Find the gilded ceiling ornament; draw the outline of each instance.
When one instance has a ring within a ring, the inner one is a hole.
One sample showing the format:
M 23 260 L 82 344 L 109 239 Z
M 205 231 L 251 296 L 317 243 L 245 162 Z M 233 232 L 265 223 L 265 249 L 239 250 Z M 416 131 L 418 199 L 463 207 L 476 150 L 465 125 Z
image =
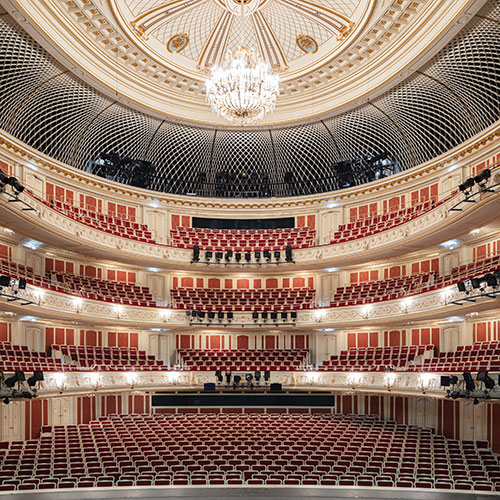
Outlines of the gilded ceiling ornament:
M 310 36 L 302 34 L 299 34 L 296 39 L 297 44 L 303 51 L 307 53 L 312 54 L 316 53 L 319 47 L 315 39 Z
M 189 38 L 187 34 L 183 33 L 184 34 L 177 34 L 170 38 L 167 44 L 168 51 L 172 53 L 176 53 L 182 51 L 187 45 L 189 41 Z

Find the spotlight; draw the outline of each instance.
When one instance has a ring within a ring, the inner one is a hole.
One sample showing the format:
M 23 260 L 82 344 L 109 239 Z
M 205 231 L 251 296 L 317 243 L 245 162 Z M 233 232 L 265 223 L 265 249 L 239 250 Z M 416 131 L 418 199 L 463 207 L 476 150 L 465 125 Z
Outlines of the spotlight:
M 291 311 L 291 318 L 292 320 L 296 320 L 297 318 L 297 312 L 295 311 Z
M 231 250 L 227 250 L 225 254 L 225 258 L 226 262 L 230 261 L 230 259 L 231 259 L 233 255 L 233 251 Z
M 277 262 L 278 261 L 279 261 L 281 257 L 281 253 L 280 251 L 276 251 L 274 252 L 274 256 Z
M 270 317 L 272 321 L 276 322 L 278 319 L 278 312 L 274 311 L 273 310 L 270 314 Z
M 230 385 L 232 373 L 231 370 L 226 370 L 225 372 L 226 382 L 228 386 Z
M 245 378 L 247 382 L 251 382 L 253 379 L 253 374 L 249 373 L 248 372 L 245 376 Z
M 10 404 L 9 403 L 9 399 L 10 398 L 6 397 L 3 399 L 3 403 L 6 405 Z
M 16 383 L 19 383 L 25 381 L 25 376 L 24 372 L 20 370 L 16 370 L 14 374 L 10 377 L 6 379 L 5 380 L 5 384 L 10 390 L 14 387 Z
M 459 190 L 465 194 L 467 197 L 469 194 L 470 190 L 474 185 L 474 179 L 472 178 L 467 178 L 463 183 L 459 185 Z
M 235 375 L 233 378 L 233 388 L 235 388 L 240 384 L 241 380 L 241 376 L 239 375 Z
M 292 254 L 292 247 L 291 245 L 287 245 L 285 251 L 285 261 L 289 263 L 293 261 Z
M 215 260 L 218 262 L 220 262 L 223 256 L 223 253 L 221 252 L 215 252 Z
M 217 314 L 219 321 L 222 321 L 224 318 L 224 312 L 222 311 L 218 311 L 218 314 Z
M 223 379 L 222 373 L 220 369 L 219 369 L 215 371 L 215 376 L 218 382 L 221 383 L 222 383 Z
M 3 275 L 1 276 L 0 277 L 0 286 L 2 287 L 6 286 L 4 287 L 10 286 L 11 278 L 8 276 Z
M 200 257 L 200 250 L 199 245 L 194 245 L 193 248 L 193 262 L 198 262 Z
M 213 311 L 208 311 L 207 314 L 208 318 L 210 321 L 214 319 L 215 319 L 215 312 Z
M 18 289 L 21 290 L 25 290 L 27 284 L 26 279 L 22 278 L 20 278 L 18 284 Z
M 440 381 L 440 386 L 443 387 L 449 387 L 451 384 L 451 377 L 449 376 L 441 376 Z
M 231 311 L 229 312 L 227 312 L 227 316 L 228 322 L 231 322 L 233 319 L 233 312 Z
M 255 255 L 255 259 L 256 261 L 260 261 L 261 257 L 261 253 L 260 251 L 256 251 L 254 255 Z
M 238 261 L 238 264 L 241 260 L 242 255 L 241 254 L 240 252 L 236 252 L 235 255 L 235 259 L 237 263 Z
M 478 405 L 479 403 L 479 401 L 477 397 L 475 397 L 473 401 L 473 402 L 474 405 Z
M 486 370 L 480 370 L 477 375 L 476 380 L 480 382 L 483 382 L 485 386 L 488 390 L 492 390 L 494 388 L 495 384 L 494 380 L 488 375 L 488 371 Z
M 246 253 L 245 254 L 245 260 L 248 264 L 251 260 L 251 254 L 252 253 L 248 252 Z
M 3 170 L 0 169 L 0 189 L 3 189 L 7 184 L 9 180 L 9 177 L 5 174 Z
M 40 382 L 44 380 L 43 372 L 41 371 L 34 371 L 32 376 L 28 378 L 27 382 L 30 387 L 34 387 L 35 386 L 37 382 Z
M 205 317 L 205 311 L 197 311 L 197 315 L 200 320 L 200 321 L 204 319 Z
M 497 279 L 494 275 L 494 274 L 489 273 L 487 274 L 480 280 L 486 282 L 487 286 L 491 287 L 493 288 L 497 286 Z
M 213 256 L 213 252 L 212 251 L 208 251 L 206 252 L 205 253 L 205 258 L 208 262 Z
M 465 382 L 466 390 L 470 392 L 475 390 L 476 387 L 471 374 L 470 372 L 463 372 L 463 377 Z
M 471 281 L 472 286 L 475 290 L 476 289 L 480 288 L 480 284 L 481 280 L 478 278 L 472 278 Z
M 10 186 L 11 185 L 16 195 L 17 195 L 23 192 L 25 188 L 23 187 L 25 186 L 21 185 L 17 178 L 13 177 L 9 177 L 7 182 Z
M 266 249 L 263 253 L 263 257 L 268 261 L 272 260 L 271 259 L 271 252 L 267 250 Z
M 457 282 L 457 287 L 460 292 L 466 292 L 466 288 L 465 283 L 466 282 L 461 281 Z
M 259 315 L 258 312 L 254 311 L 252 314 L 252 317 L 255 323 L 259 320 L 258 319 Z
M 460 396 L 460 392 L 458 391 L 452 391 L 451 394 L 451 398 L 454 399 L 458 399 Z
M 259 371 L 255 371 L 254 373 L 254 377 L 257 384 L 260 383 L 261 376 L 261 372 Z
M 458 382 L 458 377 L 459 376 L 454 375 L 450 376 L 450 381 L 451 385 L 456 385 Z
M 288 313 L 286 311 L 282 311 L 284 312 L 281 312 L 281 319 L 284 321 L 286 321 L 288 317 Z
M 264 322 L 266 322 L 268 318 L 268 313 L 265 311 L 261 313 L 261 317 Z
M 491 170 L 489 169 L 485 169 L 477 175 L 473 179 L 475 183 L 479 185 L 481 188 L 485 188 L 487 182 L 491 176 Z
M 271 375 L 269 370 L 265 370 L 267 371 L 264 371 L 264 381 L 267 382 L 270 380 L 270 375 Z

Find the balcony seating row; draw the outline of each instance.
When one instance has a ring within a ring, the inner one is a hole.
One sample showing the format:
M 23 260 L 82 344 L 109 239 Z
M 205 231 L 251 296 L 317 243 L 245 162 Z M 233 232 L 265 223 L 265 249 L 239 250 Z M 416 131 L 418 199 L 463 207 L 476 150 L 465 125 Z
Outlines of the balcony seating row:
M 141 224 L 127 218 L 95 211 L 95 207 L 90 206 L 81 208 L 67 201 L 62 201 L 52 198 L 42 199 L 31 191 L 25 190 L 34 198 L 62 214 L 90 227 L 117 236 L 152 244 L 156 243 L 151 232 L 146 224 Z
M 89 424 L 62 426 L 45 429 L 41 439 L 22 442 L 2 443 L 0 451 L 0 491 L 119 486 L 212 485 L 294 485 L 410 487 L 487 491 L 500 491 L 500 458 L 492 454 L 486 442 L 458 441 L 434 434 L 431 429 L 379 421 L 377 417 L 365 416 L 284 414 L 219 414 L 129 415 L 103 417 Z
M 427 290 L 427 286 L 432 283 L 434 272 L 429 272 L 402 277 L 390 278 L 385 280 L 365 282 L 365 283 L 337 288 L 335 293 L 330 303 L 331 307 L 340 307 L 373 303 L 388 300 L 394 300 L 417 294 Z
M 496 371 L 500 371 L 500 341 L 492 341 L 490 342 L 477 342 L 473 345 L 462 346 L 458 346 L 456 351 L 441 352 L 438 357 L 423 360 L 423 363 L 413 365 L 408 367 L 408 371 L 441 372 L 451 373 L 455 372 L 462 373 L 465 371 L 477 371 L 481 370 Z
M 331 243 L 342 243 L 365 237 L 371 236 L 378 233 L 389 230 L 395 227 L 408 222 L 428 212 L 439 205 L 444 201 L 437 203 L 431 200 L 414 206 L 391 212 L 381 215 L 373 215 L 358 219 L 354 222 L 339 225 L 338 230 L 334 233 Z
M 0 371 L 7 372 L 12 372 L 16 370 L 21 370 L 27 373 L 35 371 L 54 372 L 63 370 L 62 360 L 58 359 L 49 358 L 45 352 L 35 352 L 29 351 L 27 346 L 22 346 L 14 345 L 4 340 L 0 344 Z
M 171 244 L 176 247 L 192 249 L 194 245 L 198 245 L 202 251 L 216 251 L 223 252 L 230 250 L 237 252 L 276 251 L 282 251 L 290 244 L 294 249 L 311 247 L 315 244 L 316 232 L 308 227 L 267 230 L 225 230 L 205 229 L 186 227 L 178 227 L 171 231 Z
M 137 285 L 66 273 L 52 272 L 42 276 L 35 273 L 33 268 L 5 260 L 1 260 L 0 272 L 10 276 L 15 279 L 25 278 L 28 284 L 53 291 L 75 295 L 84 298 L 103 301 L 118 304 L 146 307 L 156 307 L 156 303 L 148 287 L 142 287 Z
M 434 345 L 425 345 L 423 346 L 401 346 L 369 347 L 351 348 L 347 351 L 341 351 L 339 355 L 330 356 L 330 360 L 324 361 L 318 368 L 319 371 L 352 371 L 361 372 L 384 371 L 390 368 L 401 370 L 405 369 L 408 365 L 425 356 L 429 356 L 434 349 Z
M 65 362 L 65 366 L 76 366 L 80 370 L 86 370 L 90 369 L 98 371 L 159 371 L 168 369 L 161 360 L 157 360 L 154 355 L 147 355 L 145 351 L 139 350 L 134 347 L 112 347 L 60 345 L 56 344 L 51 346 L 51 350 L 54 356 L 60 356 Z
M 171 292 L 173 304 L 177 309 L 211 311 L 274 311 L 308 309 L 312 307 L 314 298 L 315 290 L 310 288 L 286 288 L 278 290 L 260 289 L 241 290 L 233 289 L 175 288 Z
M 185 370 L 196 371 L 213 371 L 217 370 L 248 371 L 285 371 L 289 370 L 296 371 L 305 369 L 308 364 L 308 351 L 303 349 L 285 350 L 235 350 L 213 351 L 186 349 L 178 349 L 177 353 L 179 362 Z

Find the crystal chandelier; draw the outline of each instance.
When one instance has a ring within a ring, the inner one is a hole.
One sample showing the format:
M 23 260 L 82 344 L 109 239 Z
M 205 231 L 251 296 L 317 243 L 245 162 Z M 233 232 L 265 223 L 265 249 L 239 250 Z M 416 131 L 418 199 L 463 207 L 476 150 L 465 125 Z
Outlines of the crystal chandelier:
M 266 113 L 273 111 L 279 91 L 279 77 L 271 72 L 270 66 L 263 61 L 257 59 L 251 50 L 241 46 L 232 53 L 227 54 L 225 67 L 213 67 L 210 78 L 206 83 L 207 98 L 213 110 L 228 120 L 239 125 L 246 125 L 263 118 Z

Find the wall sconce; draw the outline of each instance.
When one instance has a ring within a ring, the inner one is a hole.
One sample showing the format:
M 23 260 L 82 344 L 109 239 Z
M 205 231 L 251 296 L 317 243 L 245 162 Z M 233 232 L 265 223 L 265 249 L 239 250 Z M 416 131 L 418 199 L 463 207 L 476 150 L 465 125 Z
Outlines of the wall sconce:
M 364 319 L 368 319 L 369 316 L 372 309 L 372 306 L 368 305 L 366 306 L 364 306 L 361 310 L 361 315 Z
M 127 382 L 131 387 L 132 391 L 134 389 L 134 385 L 137 380 L 138 376 L 139 375 L 135 372 L 130 372 L 125 375 Z
M 348 379 L 348 383 L 352 388 L 354 390 L 361 383 L 363 378 L 361 374 L 356 372 L 351 372 L 348 376 L 347 381 Z
M 75 309 L 75 310 L 77 313 L 81 313 L 83 305 L 83 303 L 82 299 L 74 299 L 73 302 Z
M 96 391 L 101 387 L 102 387 L 101 379 L 101 375 L 98 373 L 91 373 L 89 376 L 89 385 Z
M 407 298 L 402 301 L 401 305 L 402 313 L 403 311 L 406 315 L 412 303 L 412 299 L 411 298 Z
M 165 322 L 169 319 L 170 319 L 172 313 L 170 310 L 166 309 L 159 311 L 160 321 L 161 319 L 164 323 Z
M 424 373 L 420 375 L 418 379 L 417 386 L 422 392 L 422 394 L 425 394 L 427 390 L 431 387 L 431 384 L 433 379 L 433 375 L 428 373 Z
M 36 300 L 38 306 L 42 304 L 45 297 L 45 292 L 42 290 L 34 290 L 34 296 Z
M 384 384 L 388 391 L 390 392 L 393 387 L 395 386 L 397 378 L 395 373 L 389 372 L 390 373 L 386 373 L 385 378 L 385 384 Z
M 61 394 L 68 388 L 67 384 L 66 375 L 65 373 L 55 373 L 50 376 L 54 380 L 54 384 Z
M 114 307 L 114 311 L 118 319 L 120 319 L 122 317 L 123 313 L 123 306 L 119 305 L 115 306 Z

